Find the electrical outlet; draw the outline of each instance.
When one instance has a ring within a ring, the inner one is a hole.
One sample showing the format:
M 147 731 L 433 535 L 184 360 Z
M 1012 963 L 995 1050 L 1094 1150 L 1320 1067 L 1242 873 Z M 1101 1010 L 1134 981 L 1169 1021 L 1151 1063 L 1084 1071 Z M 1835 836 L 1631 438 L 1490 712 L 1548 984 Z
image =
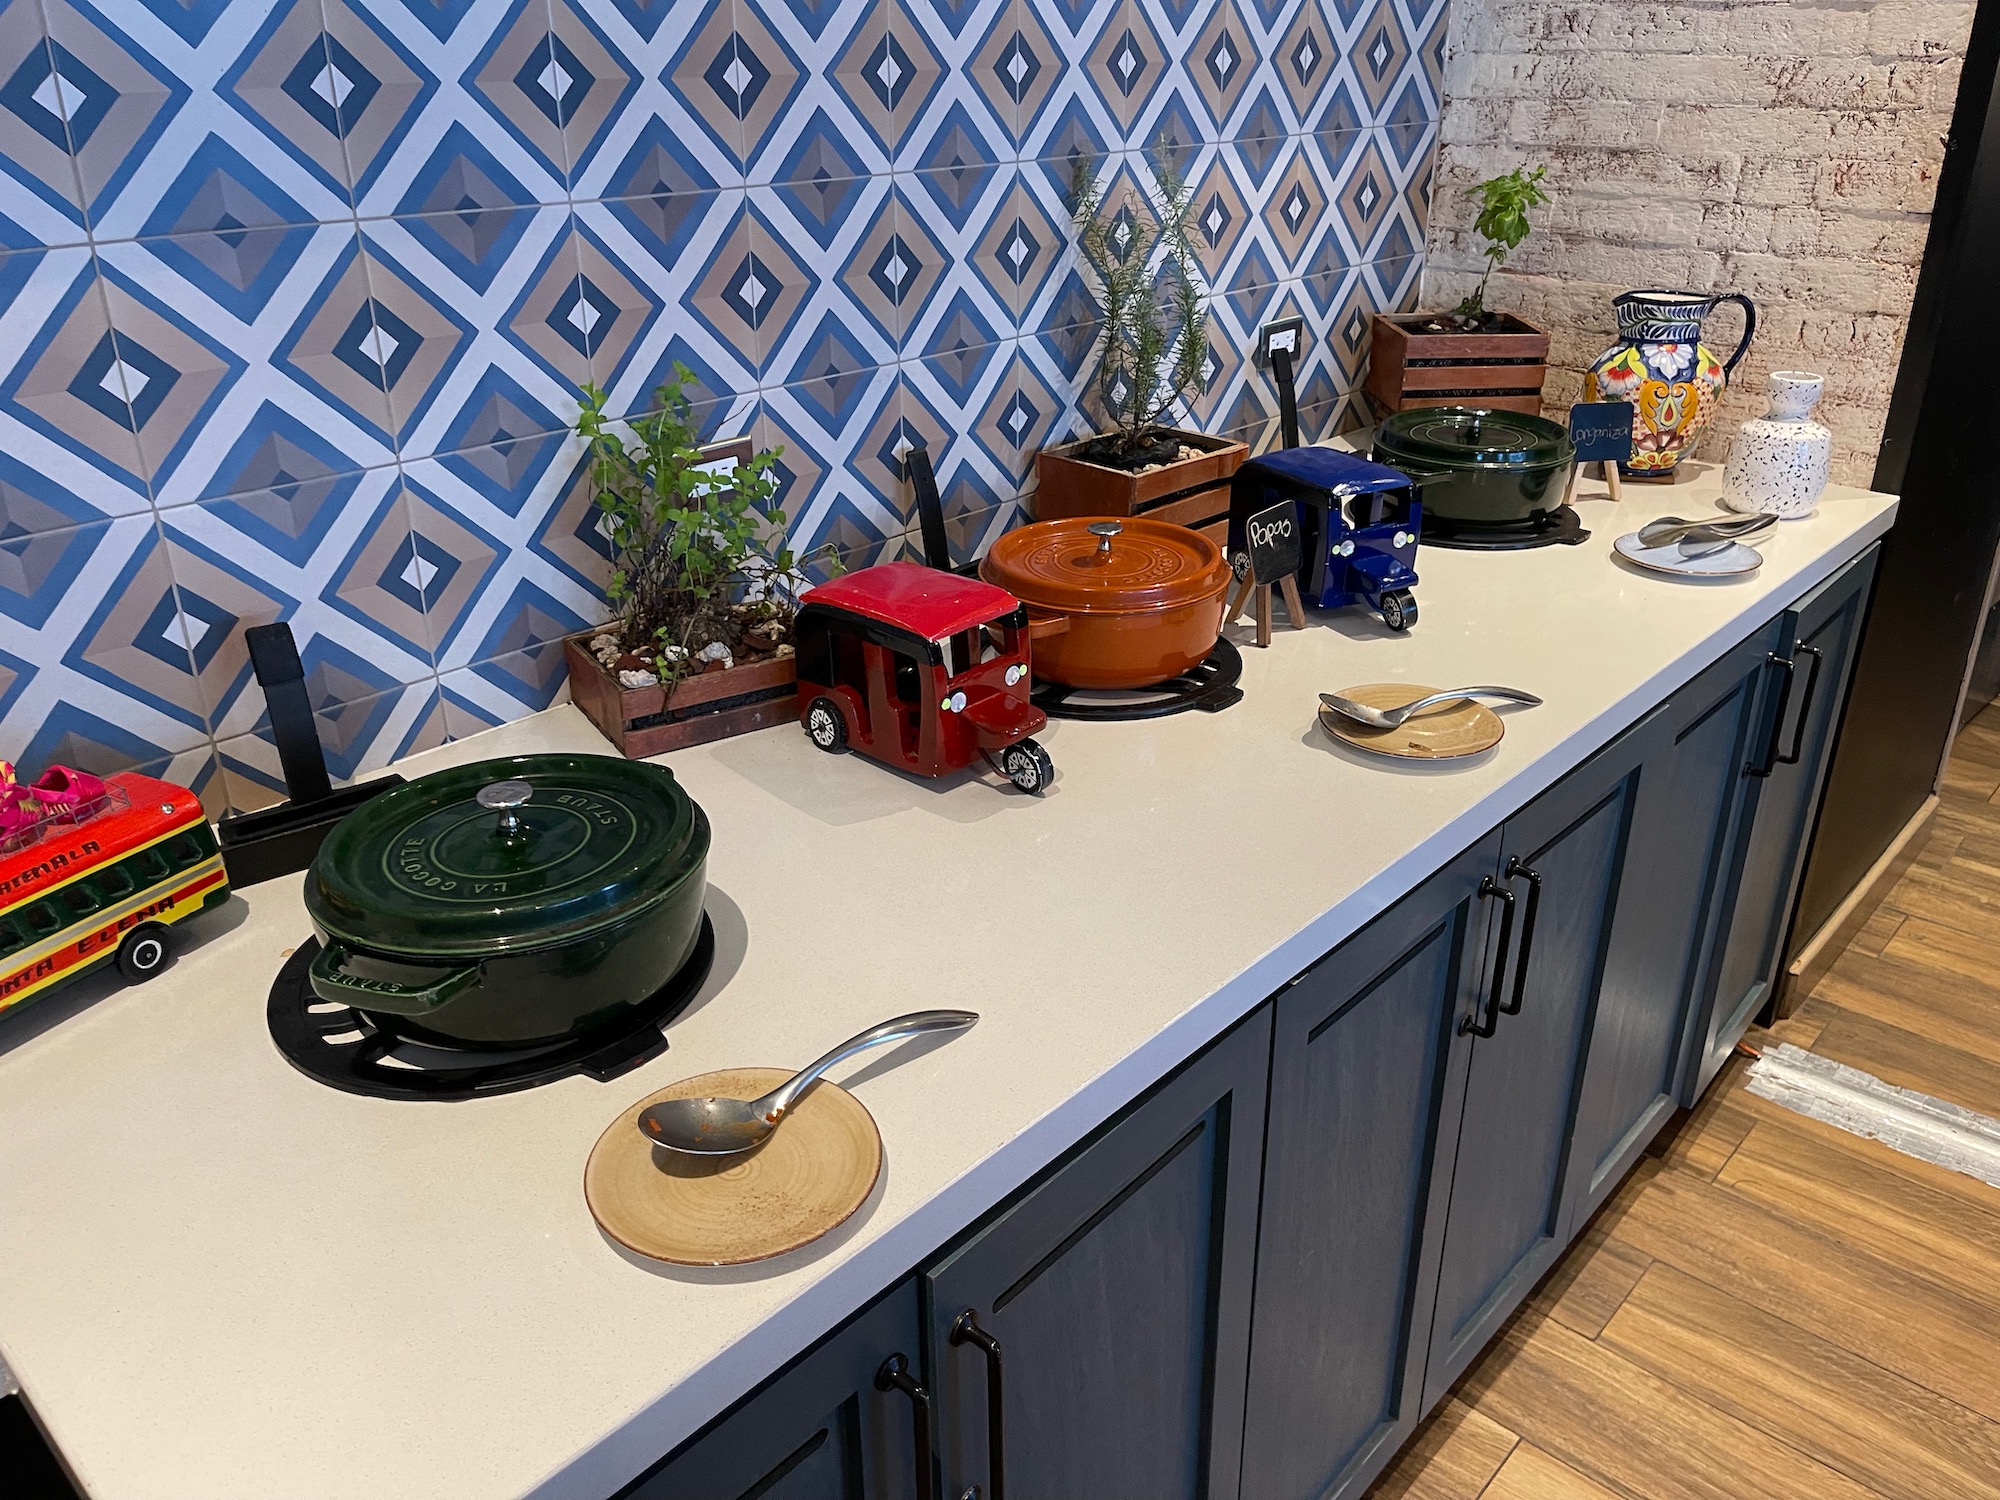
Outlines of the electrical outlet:
M 1282 350 L 1289 353 L 1295 366 L 1299 363 L 1303 350 L 1304 323 L 1301 317 L 1295 316 L 1274 321 L 1263 325 L 1260 331 L 1257 360 L 1260 365 L 1269 366 L 1273 352 Z

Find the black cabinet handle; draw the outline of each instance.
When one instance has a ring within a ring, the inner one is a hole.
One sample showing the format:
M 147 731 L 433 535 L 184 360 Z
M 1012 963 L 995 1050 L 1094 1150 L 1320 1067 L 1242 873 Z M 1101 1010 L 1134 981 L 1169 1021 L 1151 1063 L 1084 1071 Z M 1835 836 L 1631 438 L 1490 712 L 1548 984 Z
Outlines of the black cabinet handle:
M 1801 759 L 1808 720 L 1824 660 L 1824 653 L 1817 648 L 1801 645 L 1796 648 L 1796 654 L 1809 656 L 1811 660 L 1805 686 L 1801 695 L 1797 721 L 1791 749 L 1775 758 L 1778 764 L 1798 764 Z
M 1517 856 L 1510 856 L 1503 873 L 1507 880 L 1519 878 L 1529 881 L 1529 890 L 1521 928 L 1521 936 L 1511 1000 L 1499 1008 L 1499 1014 L 1518 1015 L 1523 1005 L 1525 986 L 1535 936 L 1538 912 L 1542 891 L 1542 878 L 1539 873 L 1523 864 Z
M 889 1356 L 877 1370 L 874 1382 L 879 1391 L 901 1390 L 911 1401 L 914 1431 L 914 1457 L 916 1477 L 916 1500 L 937 1500 L 935 1467 L 931 1437 L 931 1400 L 925 1388 L 910 1375 L 906 1357 L 899 1352 Z
M 1767 655 L 1767 666 L 1777 666 L 1783 674 L 1783 682 L 1770 727 L 1768 742 L 1759 761 L 1747 767 L 1747 774 L 1756 777 L 1769 777 L 1778 761 L 1778 750 L 1796 671 L 1795 659 L 1771 654 Z
M 948 1341 L 955 1346 L 971 1344 L 984 1355 L 987 1365 L 988 1438 L 988 1500 L 1005 1500 L 1002 1350 L 999 1341 L 979 1325 L 975 1310 L 968 1308 L 959 1315 L 952 1325 Z
M 1489 1039 L 1495 1034 L 1500 1008 L 1500 996 L 1504 983 L 1515 918 L 1516 899 L 1512 891 L 1487 876 L 1482 878 L 1477 894 L 1483 898 L 1496 898 L 1503 902 L 1504 911 L 1500 938 L 1485 1009 L 1485 1021 L 1481 1022 L 1477 1011 L 1471 1016 L 1462 1018 L 1459 1032 Z

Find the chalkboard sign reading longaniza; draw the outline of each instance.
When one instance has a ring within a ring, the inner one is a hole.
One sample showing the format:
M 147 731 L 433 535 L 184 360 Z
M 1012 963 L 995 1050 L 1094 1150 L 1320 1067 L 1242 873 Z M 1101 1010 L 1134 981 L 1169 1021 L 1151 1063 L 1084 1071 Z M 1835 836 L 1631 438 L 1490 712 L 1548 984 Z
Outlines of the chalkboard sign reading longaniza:
M 1626 463 L 1632 457 L 1634 408 L 1631 402 L 1612 401 L 1592 403 L 1578 403 L 1570 408 L 1569 423 L 1577 463 L 1601 462 Z
M 1286 500 L 1249 516 L 1244 527 L 1252 578 L 1257 584 L 1269 587 L 1296 573 L 1302 562 L 1302 539 L 1300 518 L 1296 501 Z

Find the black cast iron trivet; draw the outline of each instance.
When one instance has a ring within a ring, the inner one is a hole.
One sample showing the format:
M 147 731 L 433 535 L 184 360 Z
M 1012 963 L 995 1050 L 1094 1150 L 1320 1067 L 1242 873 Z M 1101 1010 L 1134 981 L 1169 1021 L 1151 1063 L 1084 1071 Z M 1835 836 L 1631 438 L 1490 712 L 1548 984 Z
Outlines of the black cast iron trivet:
M 1541 520 L 1485 525 L 1452 521 L 1427 512 L 1421 521 L 1420 546 L 1465 550 L 1513 550 L 1555 545 L 1575 545 L 1587 540 L 1590 534 L 1572 507 L 1564 505 Z
M 308 937 L 284 964 L 274 982 L 267 1005 L 267 1024 L 280 1054 L 308 1076 L 343 1091 L 385 1099 L 463 1099 L 520 1090 L 580 1073 L 605 1082 L 663 1053 L 669 1044 L 662 1029 L 694 996 L 709 973 L 715 954 L 714 929 L 705 912 L 695 948 L 680 970 L 647 1000 L 610 1024 L 583 1035 L 537 1045 L 489 1049 L 403 1035 L 394 1029 L 394 1019 L 318 1000 L 306 975 L 319 944 Z
M 1031 691 L 1031 701 L 1051 717 L 1091 721 L 1124 721 L 1150 719 L 1192 710 L 1217 712 L 1242 700 L 1243 692 L 1236 684 L 1242 671 L 1242 657 L 1233 643 L 1220 638 L 1205 660 L 1177 677 L 1147 688 L 1119 690 L 1078 689 L 1051 682 L 1040 683 Z

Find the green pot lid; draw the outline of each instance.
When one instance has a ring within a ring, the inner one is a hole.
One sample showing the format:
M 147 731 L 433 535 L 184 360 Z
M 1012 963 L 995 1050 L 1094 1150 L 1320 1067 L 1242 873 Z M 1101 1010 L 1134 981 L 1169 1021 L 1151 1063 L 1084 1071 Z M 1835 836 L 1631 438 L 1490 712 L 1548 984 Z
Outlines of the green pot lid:
M 1478 408 L 1438 407 L 1403 410 L 1386 417 L 1377 429 L 1376 446 L 1380 455 L 1393 454 L 1396 459 L 1461 468 L 1471 466 L 1516 467 L 1567 464 L 1575 452 L 1567 431 L 1562 425 L 1535 415 Z
M 563 943 L 634 915 L 668 894 L 705 863 L 710 838 L 706 819 L 665 767 L 598 755 L 531 755 L 473 763 L 436 773 L 388 790 L 350 813 L 328 835 L 308 871 L 304 894 L 308 914 L 325 932 L 346 942 L 421 959 L 483 957 Z

